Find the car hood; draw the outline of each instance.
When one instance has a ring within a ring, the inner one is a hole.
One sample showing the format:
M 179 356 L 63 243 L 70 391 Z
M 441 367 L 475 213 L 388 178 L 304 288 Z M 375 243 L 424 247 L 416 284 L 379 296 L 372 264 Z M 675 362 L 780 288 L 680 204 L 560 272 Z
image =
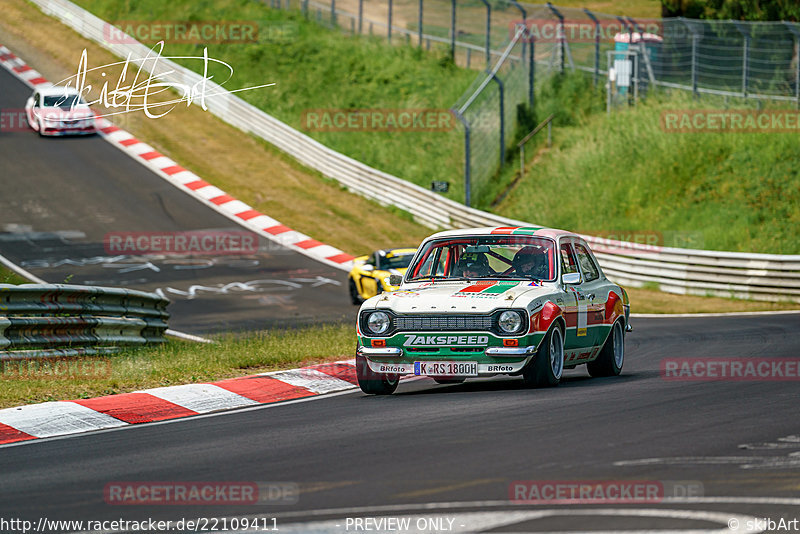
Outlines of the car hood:
M 74 109 L 66 110 L 59 108 L 40 108 L 34 112 L 43 118 L 53 120 L 70 120 L 85 119 L 93 117 L 94 115 L 91 109 L 86 106 L 76 106 Z
M 512 307 L 527 307 L 534 300 L 554 293 L 552 284 L 541 284 L 537 282 L 519 281 L 482 281 L 480 282 L 442 282 L 404 285 L 398 291 L 383 294 L 368 300 L 364 305 L 365 308 L 387 308 L 399 313 L 485 313 L 499 308 Z

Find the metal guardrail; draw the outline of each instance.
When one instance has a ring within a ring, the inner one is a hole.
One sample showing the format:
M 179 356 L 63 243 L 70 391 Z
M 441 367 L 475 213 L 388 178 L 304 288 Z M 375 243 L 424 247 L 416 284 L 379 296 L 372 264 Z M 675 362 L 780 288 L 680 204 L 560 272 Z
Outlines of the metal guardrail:
M 606 274 L 614 280 L 634 287 L 655 283 L 668 292 L 740 297 L 762 300 L 800 302 L 800 255 L 781 255 L 726 252 L 645 246 L 588 236 L 583 236 L 591 243 Z M 291 155 L 304 165 L 340 182 L 351 191 L 386 205 L 392 205 L 411 213 L 417 221 L 432 228 L 451 228 L 481 226 L 530 226 L 530 224 L 470 208 L 352 159 L 327 147 L 231 94 L 205 100 L 208 110 L 226 122 L 244 131 L 258 136 Z M 149 48 L 141 44 L 108 43 L 104 38 L 104 21 L 66 0 L 31 0 L 47 14 L 55 17 L 85 36 L 121 57 L 131 56 L 132 61 L 146 57 Z M 193 86 L 203 79 L 200 75 L 171 61 L 160 59 L 155 70 L 163 81 Z M 211 94 L 221 89 L 209 80 L 206 85 Z
M 0 284 L 0 360 L 10 360 L 22 358 L 102 354 L 117 351 L 119 346 L 132 346 L 167 342 L 164 335 L 168 327 L 168 300 L 155 294 L 130 289 L 54 284 L 28 284 L 18 285 Z

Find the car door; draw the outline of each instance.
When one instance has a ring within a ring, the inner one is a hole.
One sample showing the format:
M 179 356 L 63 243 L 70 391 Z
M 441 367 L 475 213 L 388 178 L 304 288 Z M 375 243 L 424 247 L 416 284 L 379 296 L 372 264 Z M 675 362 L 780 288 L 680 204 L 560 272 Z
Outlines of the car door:
M 579 289 L 579 298 L 586 304 L 586 339 L 589 346 L 598 346 L 603 344 L 610 328 L 604 324 L 606 303 L 608 298 L 608 292 L 607 283 L 601 275 L 600 270 L 587 245 L 582 240 L 575 240 L 574 247 L 582 277 L 582 282 Z
M 38 113 L 39 109 L 40 96 L 39 93 L 34 93 L 34 96 L 30 97 L 25 107 L 28 118 L 29 124 L 38 129 L 38 123 L 36 119 L 36 113 Z
M 578 305 L 578 285 L 562 284 L 564 290 L 561 296 L 562 302 L 556 302 L 564 310 L 567 329 L 565 333 L 565 363 L 568 364 L 576 359 L 579 354 L 584 340 L 577 335 L 577 329 L 579 312 Z M 580 272 L 577 259 L 571 239 L 562 237 L 559 244 L 559 251 L 561 276 Z

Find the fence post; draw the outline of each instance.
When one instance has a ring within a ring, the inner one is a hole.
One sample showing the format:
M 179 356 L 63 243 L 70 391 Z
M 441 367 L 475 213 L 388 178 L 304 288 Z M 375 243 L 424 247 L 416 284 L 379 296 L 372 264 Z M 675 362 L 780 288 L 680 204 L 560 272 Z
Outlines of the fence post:
M 388 41 L 391 45 L 392 27 L 393 4 L 393 0 L 389 0 L 388 3 L 388 33 L 387 35 Z
M 743 49 L 742 82 L 742 93 L 745 100 L 748 96 L 748 57 L 749 53 L 750 37 L 739 21 L 733 21 L 737 29 L 743 37 Z
M 451 37 L 451 59 L 455 62 L 455 53 L 456 31 L 456 0 L 451 0 L 451 31 L 450 29 Z
M 793 56 L 795 63 L 794 81 L 795 85 L 795 92 L 796 108 L 800 110 L 800 24 L 784 21 L 783 23 L 793 35 L 794 45 L 794 51 Z
M 334 29 L 337 25 L 336 14 L 335 7 L 336 3 L 335 0 L 331 0 L 331 22 Z
M 593 21 L 595 29 L 594 63 L 593 85 L 596 86 L 598 82 L 599 76 L 599 55 L 600 41 L 599 22 L 593 13 L 586 8 L 582 9 L 588 17 Z
M 503 169 L 505 158 L 505 122 L 504 109 L 505 105 L 504 100 L 504 85 L 501 79 L 493 72 L 490 73 L 490 77 L 498 84 L 499 92 L 499 107 L 500 129 L 500 168 Z
M 678 18 L 690 32 L 692 35 L 692 47 L 691 70 L 691 78 L 692 92 L 694 99 L 698 98 L 697 77 L 697 41 L 698 35 L 692 26 L 682 17 Z
M 308 19 L 309 1 L 310 0 L 303 0 L 302 5 L 302 10 L 304 17 L 304 18 Z
M 423 39 L 423 0 L 419 0 L 418 21 L 418 29 L 419 43 L 419 47 L 422 47 Z
M 519 10 L 522 16 L 523 24 L 527 33 L 527 11 L 515 0 L 509 0 L 510 3 Z M 533 71 L 529 68 L 529 103 L 533 106 Z M 530 47 L 526 47 L 525 41 L 523 41 L 523 57 L 524 57 L 526 48 L 530 48 L 530 57 L 531 65 L 533 65 L 534 57 L 534 51 L 533 38 L 531 35 L 531 42 Z
M 486 64 L 486 68 L 489 69 L 491 62 L 491 5 L 488 0 L 481 0 L 486 7 L 486 33 L 485 44 Z
M 535 39 L 533 35 L 529 33 L 528 35 L 529 39 L 529 65 L 528 96 L 529 106 L 532 111 L 534 109 L 535 91 L 534 93 L 535 75 Z
M 363 0 L 359 0 L 358 5 L 358 33 L 361 34 L 363 33 Z
M 465 180 L 465 205 L 470 208 L 471 204 L 471 185 L 470 138 L 470 127 L 464 116 L 454 108 L 451 110 L 458 120 L 463 124 L 465 131 L 465 170 L 464 174 Z
M 547 2 L 547 6 L 556 16 L 559 20 L 560 34 L 558 38 L 559 42 L 559 53 L 560 57 L 559 68 L 559 72 L 563 74 L 564 70 L 565 44 L 564 19 L 563 15 L 549 2 Z

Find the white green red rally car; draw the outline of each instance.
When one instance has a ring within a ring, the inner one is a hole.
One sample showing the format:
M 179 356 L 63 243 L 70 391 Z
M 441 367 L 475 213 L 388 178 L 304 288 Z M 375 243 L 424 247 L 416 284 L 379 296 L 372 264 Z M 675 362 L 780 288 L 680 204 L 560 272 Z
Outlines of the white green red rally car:
M 587 243 L 576 234 L 559 230 L 532 227 L 496 227 L 439 232 L 423 241 L 404 276 L 399 290 L 372 297 L 361 305 L 357 321 L 358 342 L 356 360 L 358 382 L 365 394 L 393 394 L 402 375 L 428 376 L 441 383 L 460 382 L 469 377 L 501 375 L 521 375 L 528 386 L 556 386 L 561 379 L 563 371 L 585 363 L 591 376 L 618 376 L 624 363 L 624 336 L 629 329 L 629 299 L 624 289 L 606 279 Z

